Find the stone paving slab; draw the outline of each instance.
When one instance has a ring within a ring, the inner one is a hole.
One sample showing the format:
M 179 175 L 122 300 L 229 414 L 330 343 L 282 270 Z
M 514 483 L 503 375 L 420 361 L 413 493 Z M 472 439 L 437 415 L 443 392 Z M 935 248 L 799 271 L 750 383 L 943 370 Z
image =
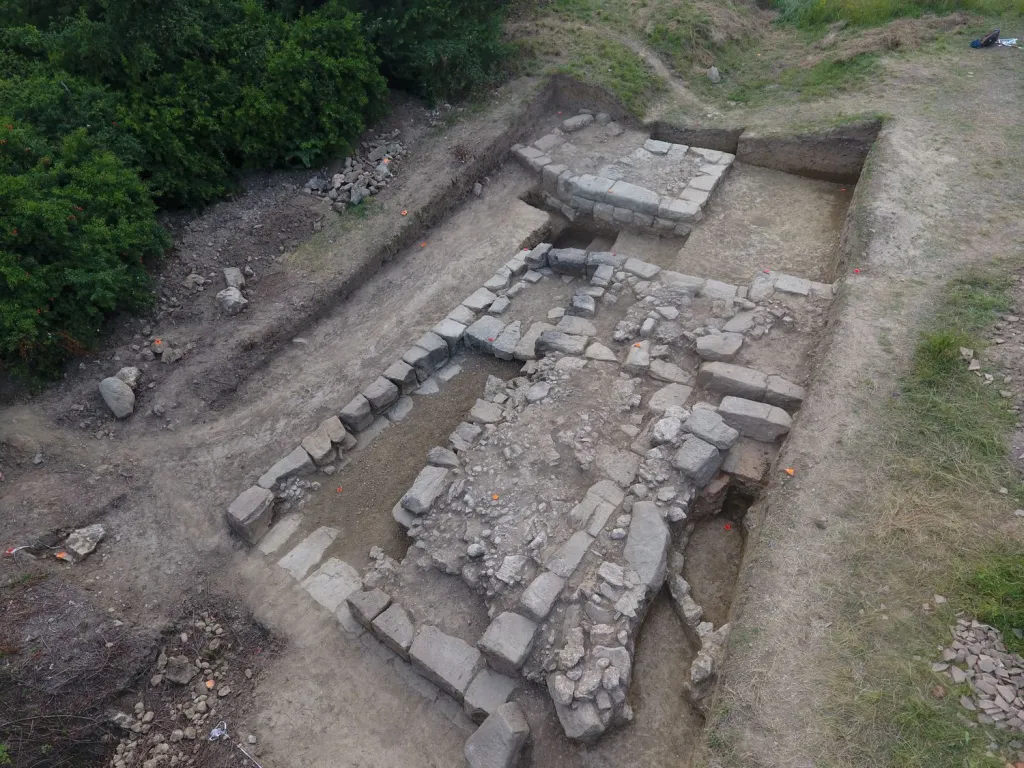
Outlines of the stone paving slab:
M 327 549 L 339 534 L 339 530 L 331 527 L 321 527 L 309 535 L 278 561 L 278 565 L 298 580 L 303 580 L 308 573 L 320 560 Z
M 459 638 L 449 636 L 433 626 L 423 625 L 417 631 L 409 652 L 412 663 L 427 677 L 456 699 L 462 701 L 465 693 L 477 670 L 481 657 L 480 651 Z
M 333 613 L 349 596 L 362 588 L 362 580 L 358 571 L 340 559 L 330 558 L 320 568 L 302 582 L 303 588 L 321 605 Z

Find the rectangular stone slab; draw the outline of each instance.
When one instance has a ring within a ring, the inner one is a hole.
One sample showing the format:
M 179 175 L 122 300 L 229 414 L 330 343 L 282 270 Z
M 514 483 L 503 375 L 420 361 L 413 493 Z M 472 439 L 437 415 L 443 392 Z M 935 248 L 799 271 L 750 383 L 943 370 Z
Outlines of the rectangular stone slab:
M 333 613 L 352 593 L 361 589 L 362 583 L 360 574 L 351 566 L 338 558 L 331 558 L 302 582 L 303 588 L 322 606 Z
M 327 527 L 321 527 L 305 538 L 289 552 L 278 561 L 278 565 L 299 580 L 303 580 L 308 573 L 320 560 L 327 549 L 333 542 L 339 533 L 338 529 Z
M 792 419 L 787 412 L 777 407 L 737 397 L 728 396 L 723 399 L 719 407 L 719 413 L 725 422 L 739 431 L 741 435 L 765 442 L 772 442 L 788 433 L 792 424 Z
M 410 660 L 425 676 L 459 701 L 463 701 L 465 692 L 474 676 L 481 658 L 480 651 L 459 638 L 450 636 L 429 625 L 422 625 L 417 631 L 409 652 Z
M 577 531 L 554 553 L 547 563 L 547 567 L 558 576 L 567 579 L 571 577 L 589 548 L 594 538 L 584 531 Z
M 257 485 L 268 490 L 282 480 L 297 474 L 313 471 L 314 465 L 309 455 L 301 447 L 297 447 L 289 454 L 277 462 L 258 479 Z
M 258 486 L 252 486 L 237 497 L 228 507 L 227 517 L 230 527 L 249 544 L 255 544 L 261 540 L 270 528 L 274 495 L 269 489 Z

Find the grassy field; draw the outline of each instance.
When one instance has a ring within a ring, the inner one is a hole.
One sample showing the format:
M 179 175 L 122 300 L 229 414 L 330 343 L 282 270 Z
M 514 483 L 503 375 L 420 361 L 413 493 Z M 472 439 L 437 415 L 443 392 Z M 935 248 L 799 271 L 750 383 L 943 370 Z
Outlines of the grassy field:
M 1012 518 L 1023 491 L 1007 459 L 1007 437 L 1019 419 L 999 394 L 968 370 L 959 348 L 983 349 L 980 335 L 1010 304 L 1009 264 L 957 278 L 950 284 L 918 344 L 910 368 L 878 422 L 865 427 L 858 447 L 880 481 L 857 512 L 871 520 L 870 534 L 850 544 L 841 581 L 834 585 L 844 619 L 837 631 L 831 664 L 835 670 L 832 721 L 838 747 L 837 765 L 880 766 L 1003 766 L 987 753 L 991 742 L 1007 743 L 1011 736 L 966 725 L 958 700 L 970 688 L 953 686 L 947 676 L 930 672 L 930 663 L 938 659 L 937 648 L 949 642 L 949 628 L 959 611 L 999 627 L 1011 646 L 1022 647 L 1011 630 L 1024 626 L 1024 554 L 1010 537 L 992 537 L 991 532 Z M 927 596 L 942 594 L 948 601 L 936 606 Z

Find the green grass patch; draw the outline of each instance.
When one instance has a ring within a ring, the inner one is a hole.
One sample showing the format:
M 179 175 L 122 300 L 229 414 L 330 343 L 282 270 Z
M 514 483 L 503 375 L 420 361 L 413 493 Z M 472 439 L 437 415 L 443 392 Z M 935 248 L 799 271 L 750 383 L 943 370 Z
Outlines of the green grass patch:
M 944 15 L 959 11 L 965 11 L 987 16 L 997 16 L 1011 14 L 1024 14 L 1024 0 L 776 0 L 775 7 L 780 10 L 782 20 L 806 28 L 816 28 L 823 25 L 841 21 L 858 26 L 878 26 L 898 18 L 910 17 L 915 18 L 927 14 Z
M 993 530 L 1012 516 L 1013 504 L 1024 492 L 1008 460 L 1008 437 L 1019 419 L 995 388 L 969 370 L 959 348 L 983 349 L 980 334 L 1012 306 L 1008 263 L 964 274 L 948 285 L 915 349 L 910 366 L 876 419 L 866 425 L 855 449 L 876 480 L 852 512 L 864 518 L 864 534 L 849 542 L 841 584 L 836 585 L 843 621 L 833 637 L 834 697 L 828 716 L 834 731 L 834 753 L 826 764 L 910 768 L 1003 766 L 1006 761 L 986 755 L 990 743 L 1005 744 L 1013 737 L 987 728 L 968 726 L 958 700 L 970 688 L 954 686 L 947 675 L 931 672 L 930 663 L 939 659 L 935 648 L 950 643 L 948 628 L 959 610 L 1001 629 L 1008 644 L 1021 647 L 1011 630 L 1024 624 L 1024 557 L 1009 537 L 993 535 Z M 948 603 L 923 610 L 934 592 L 945 595 Z

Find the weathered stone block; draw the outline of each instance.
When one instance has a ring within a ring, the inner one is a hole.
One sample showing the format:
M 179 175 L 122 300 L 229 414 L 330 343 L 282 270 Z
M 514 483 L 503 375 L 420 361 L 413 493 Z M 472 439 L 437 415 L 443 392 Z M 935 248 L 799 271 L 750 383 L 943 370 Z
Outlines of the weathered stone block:
M 466 692 L 464 702 L 464 708 L 467 715 L 476 722 L 480 722 L 497 711 L 500 706 L 506 703 L 509 697 L 518 685 L 517 680 L 483 667 L 474 677 Z
M 579 356 L 585 351 L 587 339 L 586 337 L 570 335 L 555 330 L 543 331 L 537 339 L 535 348 L 538 355 L 554 352 Z
M 444 340 L 448 346 L 450 354 L 454 354 L 460 345 L 467 326 L 449 318 L 445 318 L 431 329 L 432 332 Z
M 485 288 L 480 288 L 465 299 L 462 304 L 474 312 L 481 312 L 487 309 L 497 297 L 495 294 Z
M 340 419 L 346 428 L 353 432 L 358 432 L 364 430 L 372 424 L 374 418 L 370 404 L 363 395 L 359 394 L 354 397 L 341 411 L 339 414 Z
M 723 451 L 728 451 L 736 442 L 739 438 L 739 432 L 728 425 L 718 413 L 706 408 L 701 408 L 693 410 L 684 423 L 684 429 L 704 441 Z
M 391 605 L 391 597 L 380 589 L 373 589 L 366 591 L 358 591 L 349 595 L 347 600 L 352 616 L 362 625 L 372 631 L 372 622 Z
M 767 385 L 767 375 L 757 370 L 721 362 L 704 363 L 699 370 L 697 380 L 698 386 L 714 392 L 751 399 L 761 399 L 764 395 Z
M 548 254 L 552 248 L 552 245 L 548 243 L 543 243 L 536 246 L 524 255 L 524 260 L 528 267 L 532 269 L 540 269 L 548 266 L 547 258 Z
M 227 518 L 229 525 L 243 540 L 252 545 L 258 543 L 270 528 L 274 493 L 265 487 L 253 486 L 243 492 L 230 503 L 227 512 Z
M 733 360 L 743 345 L 744 338 L 741 333 L 726 332 L 706 335 L 697 339 L 696 350 L 699 357 L 710 362 L 727 362 Z
M 571 315 L 565 315 L 554 327 L 555 331 L 575 336 L 591 337 L 597 335 L 597 329 L 591 321 L 585 318 Z
M 504 409 L 499 405 L 489 401 L 478 399 L 470 412 L 469 418 L 471 422 L 478 424 L 494 424 L 500 422 L 504 417 Z
M 428 512 L 439 495 L 444 491 L 450 470 L 441 467 L 427 466 L 421 470 L 409 491 L 403 496 L 401 503 L 404 508 L 418 515 L 422 515 Z
M 461 452 L 467 450 L 473 445 L 483 430 L 480 426 L 466 422 L 460 423 L 449 437 L 449 444 L 454 451 Z
M 546 564 L 549 570 L 566 580 L 571 577 L 589 548 L 594 538 L 584 531 L 577 531 L 551 556 Z
M 478 650 L 461 639 L 447 635 L 435 627 L 423 624 L 417 631 L 409 651 L 410 660 L 430 680 L 461 702 L 468 687 L 475 674 L 481 655 Z
M 501 291 L 508 287 L 511 280 L 511 274 L 508 270 L 502 269 L 484 283 L 483 287 L 488 290 L 494 292 Z
M 366 399 L 374 411 L 379 413 L 395 402 L 399 396 L 399 391 L 397 386 L 387 378 L 380 376 L 361 393 Z
M 540 335 L 544 332 L 554 328 L 549 323 L 534 323 L 522 337 L 513 352 L 513 357 L 518 360 L 524 361 L 536 359 L 536 343 Z
M 737 297 L 738 287 L 734 285 L 715 280 L 708 279 L 701 291 L 701 296 L 715 300 L 724 300 L 729 301 Z
M 635 258 L 629 258 L 624 263 L 622 267 L 624 271 L 646 280 L 651 280 L 661 272 L 661 267 Z
M 594 116 L 587 114 L 580 114 L 562 121 L 562 130 L 568 133 L 576 132 L 594 123 Z
M 469 768 L 513 768 L 518 761 L 520 753 L 530 734 L 529 726 L 518 704 L 508 703 L 502 705 L 486 719 L 477 731 L 470 736 L 465 745 L 464 754 Z M 591 117 L 586 114 L 578 117 Z
M 643 373 L 647 371 L 651 364 L 650 349 L 650 341 L 646 340 L 633 344 L 629 349 L 626 360 L 623 364 L 623 368 L 626 372 L 634 375 Z
M 748 483 L 757 485 L 762 483 L 765 479 L 777 450 L 776 446 L 741 437 L 728 453 L 723 464 L 722 469 L 739 480 Z
M 707 205 L 710 197 L 710 192 L 706 190 L 697 189 L 689 186 L 679 195 L 679 199 L 694 203 L 702 209 Z
M 384 372 L 383 376 L 394 383 L 400 389 L 403 394 L 408 394 L 415 390 L 418 385 L 418 381 L 414 368 L 406 362 L 401 360 L 393 362 Z
M 743 334 L 749 331 L 753 327 L 756 314 L 752 311 L 740 312 L 726 322 L 722 329 L 724 332 L 729 333 Z
M 690 180 L 688 184 L 688 188 L 696 190 L 712 192 L 718 185 L 720 181 L 720 177 L 711 175 L 699 175 Z
M 313 471 L 314 466 L 310 456 L 300 446 L 277 462 L 258 479 L 257 486 L 269 489 L 282 480 L 297 474 Z
M 616 207 L 625 208 L 632 212 L 638 212 L 648 214 L 658 214 L 659 200 L 658 194 L 648 189 L 623 181 L 616 181 L 605 195 L 604 201 Z
M 662 415 L 669 407 L 684 407 L 692 392 L 692 387 L 674 383 L 659 390 L 652 395 L 648 404 L 648 409 L 655 415 Z
M 699 293 L 706 283 L 706 279 L 668 270 L 663 270 L 657 274 L 657 278 L 660 282 L 673 289 L 682 291 L 691 296 L 695 296 Z
M 372 621 L 370 627 L 375 636 L 404 659 L 410 659 L 410 648 L 414 639 L 414 628 L 412 622 L 404 608 L 396 603 L 391 605 Z
M 478 642 L 478 646 L 491 665 L 498 671 L 507 674 L 514 674 L 523 665 L 533 646 L 537 624 L 529 619 L 510 611 L 506 611 L 495 617 Z
M 698 487 L 705 485 L 713 478 L 722 463 L 722 457 L 717 448 L 693 435 L 687 435 L 683 440 L 681 446 L 673 458 L 672 464 Z
M 649 374 L 655 381 L 670 382 L 684 384 L 690 381 L 692 377 L 691 374 L 685 371 L 678 366 L 663 360 L 657 359 L 651 361 L 649 369 Z
M 499 359 L 506 360 L 510 360 L 514 359 L 514 352 L 521 339 L 521 321 L 516 321 L 506 326 L 499 336 L 495 340 L 492 345 L 492 354 Z
M 633 505 L 631 522 L 623 553 L 625 560 L 638 575 L 642 584 L 652 593 L 660 589 L 665 577 L 671 536 L 668 526 L 662 518 L 660 511 L 653 502 L 641 501 Z
M 664 197 L 660 198 L 656 215 L 661 218 L 676 222 L 695 223 L 701 219 L 701 207 L 697 203 L 687 200 L 675 198 Z
M 331 462 L 336 458 L 337 452 L 331 439 L 326 430 L 320 427 L 304 439 L 301 444 L 301 448 L 306 452 L 317 466 L 323 466 Z
M 672 147 L 672 143 L 651 139 L 647 139 L 644 144 L 644 149 L 656 155 L 667 155 Z
M 595 203 L 593 211 L 593 216 L 598 219 L 603 221 L 610 222 L 614 221 L 614 207 L 605 203 Z
M 770 273 L 766 273 L 762 272 L 755 276 L 748 291 L 748 300 L 755 302 L 760 302 L 772 297 L 774 293 L 775 276 Z
M 806 394 L 804 388 L 780 376 L 774 375 L 768 375 L 766 391 L 763 400 L 769 404 L 788 410 L 794 410 L 800 408 Z
M 446 364 L 450 356 L 448 345 L 439 335 L 427 331 L 416 343 L 415 348 L 421 349 L 426 352 L 426 356 L 418 356 L 413 359 L 402 358 L 416 369 L 417 377 L 424 380 Z
M 565 705 L 556 703 L 555 707 L 557 715 L 566 737 L 572 740 L 587 743 L 595 740 L 605 731 L 605 726 L 598 712 L 595 704 L 591 701 L 576 701 L 569 705 Z
M 465 344 L 468 349 L 481 352 L 485 354 L 493 354 L 493 347 L 494 343 L 505 329 L 505 324 L 494 316 L 486 315 L 476 321 L 466 329 L 463 337 Z
M 587 252 L 582 249 L 568 248 L 570 249 L 552 249 L 548 254 L 548 265 L 555 273 L 576 276 L 584 276 L 586 272 L 586 266 Z
M 551 571 L 545 571 L 536 577 L 521 595 L 519 604 L 531 618 L 539 622 L 543 621 L 548 615 L 561 592 L 566 580 Z
M 567 310 L 567 315 L 588 318 L 594 317 L 596 313 L 596 303 L 594 298 L 588 295 L 578 293 L 573 295 Z
M 774 287 L 775 291 L 796 295 L 805 296 L 809 295 L 811 288 L 811 281 L 805 279 L 787 275 L 778 275 L 775 280 Z
M 765 442 L 771 442 L 788 433 L 791 429 L 792 419 L 786 411 L 768 404 L 732 396 L 726 396 L 719 407 L 719 413 L 725 422 L 739 431 L 741 435 Z

